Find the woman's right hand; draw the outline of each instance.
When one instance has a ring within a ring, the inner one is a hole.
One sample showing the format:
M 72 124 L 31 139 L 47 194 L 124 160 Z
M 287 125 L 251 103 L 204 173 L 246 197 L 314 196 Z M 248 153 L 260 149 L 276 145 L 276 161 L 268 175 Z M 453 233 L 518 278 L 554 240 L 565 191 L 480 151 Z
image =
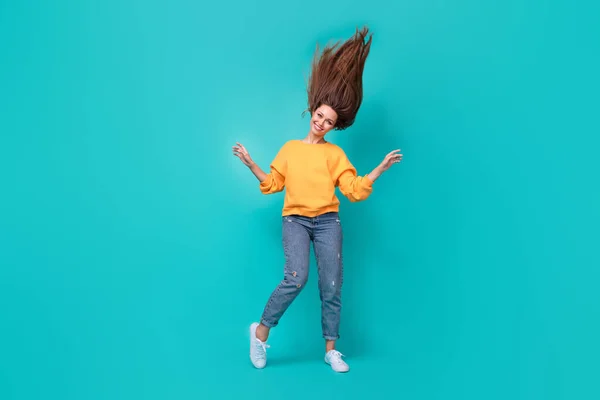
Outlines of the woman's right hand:
M 237 145 L 232 147 L 233 151 L 233 154 L 239 158 L 246 166 L 251 167 L 254 163 L 248 152 L 244 146 L 240 143 L 236 142 Z

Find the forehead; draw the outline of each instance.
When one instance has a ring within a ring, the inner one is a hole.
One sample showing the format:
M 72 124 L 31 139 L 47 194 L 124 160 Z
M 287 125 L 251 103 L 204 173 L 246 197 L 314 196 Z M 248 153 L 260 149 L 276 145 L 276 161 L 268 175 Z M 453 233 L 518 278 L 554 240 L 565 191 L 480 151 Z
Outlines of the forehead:
M 326 105 L 322 105 L 316 110 L 323 113 L 325 117 L 333 120 L 337 119 L 337 113 L 330 107 Z

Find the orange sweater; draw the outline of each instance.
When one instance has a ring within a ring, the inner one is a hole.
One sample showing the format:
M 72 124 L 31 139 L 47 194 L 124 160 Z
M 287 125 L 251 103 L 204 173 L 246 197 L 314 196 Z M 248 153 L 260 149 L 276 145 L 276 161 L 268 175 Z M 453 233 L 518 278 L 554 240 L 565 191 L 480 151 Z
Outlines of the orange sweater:
M 300 140 L 291 140 L 284 144 L 270 165 L 270 172 L 265 180 L 261 182 L 259 186 L 262 193 L 270 194 L 279 192 L 286 188 L 282 216 L 294 214 L 312 217 L 328 212 L 338 212 L 340 203 L 335 194 L 335 187 L 339 187 L 343 195 L 353 202 L 364 200 L 371 194 L 373 182 L 366 176 L 357 176 L 356 170 L 340 147 L 331 143 L 319 144 L 308 144 Z

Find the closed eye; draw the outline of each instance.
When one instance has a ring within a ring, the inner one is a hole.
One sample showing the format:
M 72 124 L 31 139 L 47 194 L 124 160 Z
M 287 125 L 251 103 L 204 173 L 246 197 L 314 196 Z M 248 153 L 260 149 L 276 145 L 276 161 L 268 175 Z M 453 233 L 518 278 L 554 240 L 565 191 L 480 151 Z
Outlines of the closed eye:
M 326 119 L 325 122 L 331 125 L 333 125 L 333 121 L 330 119 Z M 317 113 L 318 117 L 323 117 L 323 114 L 320 112 Z

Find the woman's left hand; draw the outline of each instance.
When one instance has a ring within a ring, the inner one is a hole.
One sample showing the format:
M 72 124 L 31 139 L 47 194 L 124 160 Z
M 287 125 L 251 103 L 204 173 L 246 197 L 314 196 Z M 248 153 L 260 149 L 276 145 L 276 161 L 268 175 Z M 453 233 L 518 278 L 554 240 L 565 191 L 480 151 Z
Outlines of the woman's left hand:
M 403 155 L 399 153 L 401 149 L 397 149 L 387 154 L 382 162 L 379 166 L 382 172 L 385 171 L 390 168 L 392 164 L 399 163 L 402 159 Z

